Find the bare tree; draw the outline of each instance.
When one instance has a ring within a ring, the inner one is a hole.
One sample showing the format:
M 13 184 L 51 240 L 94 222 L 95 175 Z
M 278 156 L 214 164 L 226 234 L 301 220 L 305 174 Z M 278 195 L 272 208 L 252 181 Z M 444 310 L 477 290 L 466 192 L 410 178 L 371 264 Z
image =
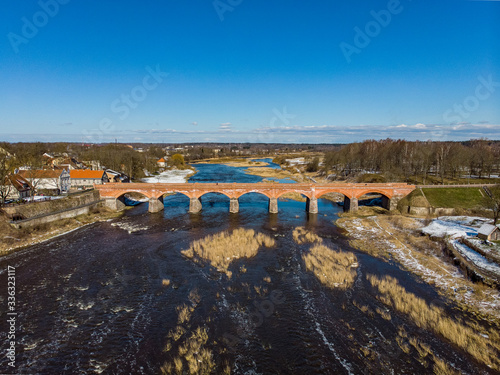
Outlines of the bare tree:
M 1 205 L 3 206 L 7 197 L 12 191 L 13 187 L 8 177 L 12 173 L 14 166 L 14 158 L 6 152 L 0 152 L 0 193 Z
M 30 194 L 30 200 L 34 200 L 33 199 L 40 181 L 38 170 L 42 167 L 43 162 L 41 156 L 37 151 L 35 147 L 31 148 L 26 148 L 19 156 L 20 163 L 25 169 L 23 176 L 31 185 Z
M 485 208 L 493 210 L 494 225 L 496 225 L 498 220 L 500 216 L 500 185 L 494 185 L 493 187 L 489 188 L 485 188 L 486 191 L 488 196 L 484 198 L 484 204 Z

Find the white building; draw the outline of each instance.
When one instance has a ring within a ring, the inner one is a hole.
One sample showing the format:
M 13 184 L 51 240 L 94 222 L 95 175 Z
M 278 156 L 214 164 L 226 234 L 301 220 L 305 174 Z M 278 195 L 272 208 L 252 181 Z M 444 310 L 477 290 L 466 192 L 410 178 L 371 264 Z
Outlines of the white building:
M 35 191 L 48 190 L 54 192 L 57 194 L 67 193 L 69 190 L 71 185 L 70 180 L 70 172 L 66 169 L 44 170 L 33 170 L 29 169 L 19 171 L 19 175 L 26 179 Z

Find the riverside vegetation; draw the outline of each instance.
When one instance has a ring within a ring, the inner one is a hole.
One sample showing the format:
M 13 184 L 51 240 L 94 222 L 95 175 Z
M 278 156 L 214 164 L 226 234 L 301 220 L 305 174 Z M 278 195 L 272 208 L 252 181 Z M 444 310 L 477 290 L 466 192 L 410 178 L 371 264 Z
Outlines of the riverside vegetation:
M 309 249 L 308 253 L 303 254 L 302 258 L 306 266 L 306 269 L 314 274 L 320 282 L 328 287 L 344 290 L 352 286 L 356 278 L 357 274 L 355 268 L 358 265 L 356 256 L 351 252 L 336 251 L 329 248 L 323 244 L 323 239 L 302 227 L 297 227 L 293 232 L 294 241 L 298 244 L 312 243 L 313 244 Z
M 191 320 L 193 313 L 199 305 L 201 297 L 196 289 L 192 289 L 189 294 L 189 298 L 190 304 L 184 304 L 177 306 L 176 310 L 178 315 L 177 326 L 169 332 L 167 336 L 168 340 L 164 350 L 166 352 L 176 352 L 177 354 L 172 360 L 164 363 L 161 369 L 162 374 L 166 375 L 175 374 L 208 374 L 212 373 L 216 366 L 214 359 L 214 355 L 208 347 L 210 343 L 207 328 L 203 326 L 198 326 L 193 329 Z M 226 362 L 222 374 L 230 374 L 230 366 Z
M 229 268 L 230 264 L 236 259 L 245 258 L 250 258 L 256 255 L 260 247 L 264 246 L 269 248 L 275 246 L 276 242 L 274 239 L 261 233 L 257 233 L 252 229 L 246 229 L 240 228 L 230 232 L 223 232 L 192 242 L 188 250 L 183 250 L 181 254 L 199 263 L 207 260 L 218 272 L 225 273 L 229 279 L 233 275 Z
M 424 221 L 400 215 L 374 215 L 374 209 L 363 207 L 358 214 L 345 214 L 336 223 L 348 232 L 351 246 L 371 255 L 388 261 L 395 260 L 406 269 L 422 278 L 425 282 L 436 287 L 437 292 L 447 297 L 447 305 L 453 312 L 452 316 L 443 308 L 427 303 L 422 299 L 409 292 L 390 276 L 379 277 L 367 274 L 366 278 L 379 293 L 377 299 L 388 307 L 406 316 L 420 328 L 434 332 L 465 351 L 477 360 L 496 370 L 500 370 L 500 296 L 497 290 L 488 287 L 479 283 L 475 283 L 462 276 L 448 260 L 443 252 L 443 243 L 432 240 L 425 236 L 420 235 L 420 230 L 424 225 Z M 435 374 L 456 374 L 455 370 L 432 353 Z
M 445 244 L 439 241 L 434 241 L 427 237 L 420 234 L 420 229 L 425 226 L 423 220 L 399 215 L 374 215 L 374 209 L 363 207 L 359 215 L 345 214 L 336 221 L 337 226 L 347 230 L 350 245 L 366 253 L 386 261 L 394 260 L 407 270 L 421 278 L 425 282 L 436 287 L 438 293 L 445 296 L 458 305 L 462 311 L 468 311 L 475 315 L 494 321 L 500 321 L 500 293 L 496 290 L 479 283 L 475 283 L 463 276 L 449 260 L 443 251 Z
M 6 220 L 0 220 L 0 232 L 3 237 L 0 243 L 0 256 L 4 255 L 21 248 L 45 241 L 54 237 L 93 223 L 113 219 L 120 216 L 124 213 L 112 211 L 104 207 L 92 208 L 89 213 L 77 216 L 73 218 L 64 219 L 53 222 L 20 229 L 13 228 Z
M 373 287 L 377 288 L 381 295 L 377 298 L 383 303 L 406 315 L 421 328 L 434 331 L 462 349 L 466 351 L 479 361 L 496 370 L 500 370 L 500 338 L 498 327 L 489 328 L 485 328 L 471 322 L 463 322 L 449 317 L 442 308 L 435 306 L 428 305 L 424 300 L 407 291 L 399 284 L 397 280 L 389 276 L 383 278 L 379 278 L 373 275 L 367 275 L 367 277 Z

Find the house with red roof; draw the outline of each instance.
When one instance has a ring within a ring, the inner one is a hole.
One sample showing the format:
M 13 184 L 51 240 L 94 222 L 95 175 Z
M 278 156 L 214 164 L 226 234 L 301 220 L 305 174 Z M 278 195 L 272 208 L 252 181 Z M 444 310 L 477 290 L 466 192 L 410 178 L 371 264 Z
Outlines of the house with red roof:
M 167 166 L 167 162 L 164 157 L 160 158 L 157 162 L 158 167 L 159 167 L 163 168 Z
M 70 170 L 71 188 L 76 189 L 83 189 L 92 188 L 94 184 L 98 185 L 106 183 L 109 181 L 108 176 L 104 170 Z
M 26 170 L 20 170 L 19 175 L 28 180 L 30 184 L 37 192 L 46 191 L 57 194 L 67 193 L 70 188 L 70 174 L 68 169 L 53 169 L 33 170 L 30 169 Z
M 0 186 L 0 192 L 3 198 L 7 200 L 15 200 L 26 199 L 30 197 L 32 187 L 27 179 L 18 174 L 11 174 L 5 178 L 4 185 Z

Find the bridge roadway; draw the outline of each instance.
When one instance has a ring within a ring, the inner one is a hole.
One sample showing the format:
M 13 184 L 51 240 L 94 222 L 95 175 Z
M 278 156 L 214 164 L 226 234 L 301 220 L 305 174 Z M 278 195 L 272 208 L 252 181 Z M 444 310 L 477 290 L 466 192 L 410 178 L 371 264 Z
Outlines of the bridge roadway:
M 101 198 L 105 200 L 107 206 L 116 210 L 124 209 L 124 195 L 133 192 L 141 194 L 149 199 L 149 212 L 158 212 L 164 209 L 163 196 L 168 193 L 180 193 L 186 195 L 190 200 L 189 213 L 198 213 L 202 208 L 200 197 L 208 193 L 218 193 L 227 196 L 230 200 L 230 213 L 237 213 L 239 209 L 239 198 L 243 195 L 249 193 L 257 193 L 262 194 L 269 198 L 269 213 L 278 213 L 278 198 L 287 193 L 298 193 L 307 197 L 306 210 L 310 213 L 318 213 L 317 199 L 327 193 L 336 193 L 344 195 L 344 211 L 356 211 L 358 207 L 358 199 L 362 196 L 369 193 L 377 193 L 382 195 L 383 207 L 389 210 L 395 209 L 399 200 L 410 193 L 415 189 L 415 185 L 410 185 L 403 183 L 370 183 L 366 184 L 348 183 L 315 184 L 309 183 L 284 184 L 280 183 L 107 183 L 102 185 L 94 185 L 95 189 L 99 191 Z

